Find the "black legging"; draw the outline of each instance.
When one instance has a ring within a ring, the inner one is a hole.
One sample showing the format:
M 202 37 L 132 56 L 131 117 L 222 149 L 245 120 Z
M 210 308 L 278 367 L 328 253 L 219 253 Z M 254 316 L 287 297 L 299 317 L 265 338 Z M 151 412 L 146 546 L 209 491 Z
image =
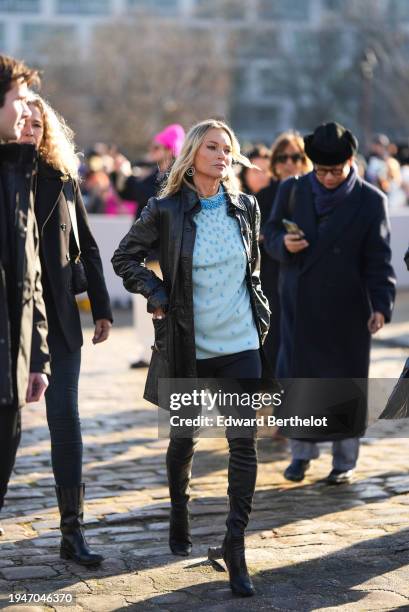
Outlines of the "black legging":
M 51 360 L 50 364 L 51 370 L 51 375 L 49 379 L 49 386 L 45 394 L 47 417 L 51 441 L 51 452 L 52 466 L 56 484 L 62 487 L 72 487 L 79 486 L 82 481 L 82 458 L 83 448 L 79 415 L 78 410 L 78 383 L 80 371 L 81 352 L 79 350 L 72 352 L 68 351 L 64 354 L 55 355 L 50 351 Z

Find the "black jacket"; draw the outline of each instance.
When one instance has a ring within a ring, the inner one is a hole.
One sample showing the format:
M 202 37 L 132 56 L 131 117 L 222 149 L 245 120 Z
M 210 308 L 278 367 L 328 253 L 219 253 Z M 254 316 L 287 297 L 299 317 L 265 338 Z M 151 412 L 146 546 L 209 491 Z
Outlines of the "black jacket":
M 0 405 L 24 406 L 30 372 L 49 373 L 49 358 L 46 340 L 47 328 L 41 283 L 41 270 L 38 249 L 39 245 L 38 232 L 34 212 L 32 192 L 32 184 L 35 171 L 37 157 L 33 145 L 0 145 L 0 353 Z
M 143 209 L 146 205 L 150 198 L 155 196 L 159 190 L 163 176 L 163 175 L 157 168 L 143 179 L 137 177 L 132 175 L 127 178 L 123 188 L 118 191 L 119 194 L 122 199 L 137 202 L 137 208 L 136 219 L 139 218 Z
M 269 331 L 264 346 L 266 354 L 273 372 L 275 371 L 279 344 L 280 316 L 280 307 L 278 289 L 279 263 L 266 252 L 263 240 L 260 243 L 260 277 L 262 289 L 268 300 L 271 313 L 271 322 Z M 268 187 L 261 190 L 257 194 L 257 200 L 259 204 L 261 216 L 261 225 L 260 234 L 264 236 L 264 227 L 270 217 L 274 202 L 278 189 L 279 181 L 272 179 Z
M 261 234 L 263 234 L 264 227 L 270 217 L 275 198 L 276 197 L 280 181 L 271 178 L 270 184 L 266 187 L 261 190 L 257 193 L 257 199 L 260 209 L 260 215 L 261 219 L 260 224 L 261 228 L 260 229 Z
M 44 297 L 49 318 L 50 338 L 58 324 L 70 351 L 78 349 L 83 344 L 83 339 L 78 307 L 71 287 L 72 275 L 70 260 L 77 253 L 73 236 L 68 206 L 63 189 L 64 184 L 62 173 L 40 161 L 37 182 L 35 210 L 40 233 L 41 247 L 41 258 L 43 270 Z M 101 319 L 113 320 L 109 297 L 104 278 L 102 264 L 98 247 L 91 232 L 78 183 L 73 181 L 73 191 L 75 196 L 76 210 L 82 260 L 86 270 L 88 282 L 88 292 L 94 321 Z
M 332 213 L 322 234 L 318 235 L 317 222 L 310 179 L 308 175 L 298 179 L 289 179 L 280 185 L 271 216 L 264 229 L 264 244 L 266 249 L 280 264 L 279 288 L 281 307 L 281 319 L 280 346 L 276 373 L 279 378 L 303 377 L 308 378 L 367 378 L 369 365 L 370 337 L 367 324 L 372 310 L 384 313 L 386 322 L 390 321 L 395 295 L 395 278 L 392 266 L 389 239 L 390 229 L 385 195 L 359 178 L 352 192 Z M 283 242 L 285 232 L 281 220 L 288 215 L 289 197 L 295 183 L 296 191 L 292 218 L 304 232 L 310 245 L 306 250 L 298 254 L 288 253 Z
M 141 216 L 121 242 L 112 259 L 115 272 L 122 277 L 125 288 L 134 293 L 141 293 L 148 301 L 148 311 L 152 312 L 160 306 L 168 313 L 165 319 L 154 321 L 155 341 L 144 394 L 145 399 L 158 404 L 158 379 L 165 377 L 197 377 L 193 308 L 192 273 L 192 261 L 195 237 L 195 224 L 192 216 L 201 209 L 197 194 L 186 186 L 181 191 L 173 196 L 161 199 L 152 198 L 144 209 Z M 228 194 L 228 213 L 237 218 L 248 258 L 247 281 L 253 313 L 262 344 L 269 328 L 269 312 L 267 301 L 262 292 L 259 277 L 259 255 L 258 240 L 260 217 L 257 202 L 253 196 Z M 163 276 L 163 281 L 143 265 L 150 248 L 159 247 L 159 261 Z M 265 367 L 263 375 L 270 375 L 267 364 L 263 363 Z

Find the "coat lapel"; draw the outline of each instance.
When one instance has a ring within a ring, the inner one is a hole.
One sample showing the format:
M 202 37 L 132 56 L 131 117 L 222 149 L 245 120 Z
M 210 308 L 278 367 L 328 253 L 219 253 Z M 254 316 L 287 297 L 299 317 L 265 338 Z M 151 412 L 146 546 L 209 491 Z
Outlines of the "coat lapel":
M 245 204 L 241 201 L 240 194 L 230 193 L 229 194 L 226 190 L 226 196 L 229 203 L 235 207 L 245 211 L 247 211 L 247 208 Z
M 337 239 L 340 236 L 347 226 L 354 218 L 359 208 L 362 204 L 362 182 L 358 179 L 352 193 L 340 204 L 337 207 L 330 217 L 322 233 L 309 248 L 305 255 L 301 273 L 303 273 L 313 265 L 318 259 L 324 255 L 327 250 Z M 311 201 L 313 206 L 312 195 L 311 191 Z
M 39 168 L 39 175 L 37 184 L 36 201 L 36 214 L 40 232 L 42 231 L 45 225 L 51 217 L 58 203 L 63 187 L 63 182 L 61 179 L 61 173 L 44 165 Z
M 251 257 L 251 239 L 250 234 L 251 220 L 246 205 L 241 201 L 240 194 L 234 194 L 226 192 L 226 195 L 228 207 L 228 214 L 235 217 L 238 223 L 243 244 L 247 257 L 247 259 L 250 263 Z M 242 213 L 246 211 L 246 217 L 248 221 L 247 223 Z
M 185 217 L 189 214 L 198 202 L 197 194 L 186 186 L 183 186 L 181 190 L 181 195 L 179 202 L 178 210 L 174 209 L 174 205 L 172 202 L 172 211 L 169 213 L 172 217 L 170 242 L 171 247 L 169 251 L 172 255 L 171 274 L 172 279 L 171 288 L 170 303 L 172 304 L 173 297 L 176 286 L 176 280 L 179 264 L 182 242 L 185 221 Z

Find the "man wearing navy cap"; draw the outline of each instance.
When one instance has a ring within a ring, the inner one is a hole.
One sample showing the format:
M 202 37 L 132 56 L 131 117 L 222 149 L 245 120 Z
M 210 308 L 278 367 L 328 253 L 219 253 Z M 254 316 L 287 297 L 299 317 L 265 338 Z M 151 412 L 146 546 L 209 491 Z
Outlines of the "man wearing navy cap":
M 359 177 L 353 159 L 359 144 L 352 132 L 335 122 L 321 125 L 311 134 L 304 138 L 306 154 L 314 163 L 314 171 L 302 177 L 289 179 L 280 186 L 272 212 L 264 233 L 264 246 L 271 256 L 280 262 L 281 338 L 276 374 L 279 379 L 368 379 L 370 338 L 390 320 L 395 296 L 395 276 L 392 270 L 386 195 Z M 359 437 L 340 437 L 333 443 L 333 468 L 326 480 L 329 485 L 350 482 L 359 453 Z M 284 473 L 288 480 L 302 481 L 312 459 L 319 457 L 319 451 L 314 439 L 291 439 L 292 461 Z M 282 219 L 290 218 L 302 232 L 287 233 Z

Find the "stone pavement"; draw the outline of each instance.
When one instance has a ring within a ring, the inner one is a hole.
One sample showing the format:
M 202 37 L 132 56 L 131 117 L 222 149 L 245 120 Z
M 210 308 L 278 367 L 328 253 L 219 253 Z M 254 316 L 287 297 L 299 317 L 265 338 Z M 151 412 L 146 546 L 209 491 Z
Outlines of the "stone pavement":
M 50 609 L 104 612 L 113 610 L 210 611 L 262 610 L 331 611 L 409 610 L 409 485 L 407 440 L 397 438 L 364 440 L 354 485 L 331 488 L 317 482 L 331 470 L 327 444 L 320 461 L 314 462 L 303 484 L 285 482 L 281 474 L 289 459 L 284 443 L 267 437 L 259 441 L 260 466 L 254 507 L 247 539 L 248 561 L 258 594 L 248 601 L 232 598 L 224 571 L 217 572 L 206 560 L 207 546 L 222 539 L 226 509 L 226 442 L 221 439 L 202 439 L 197 452 L 192 483 L 194 552 L 189 559 L 177 559 L 168 552 L 167 540 L 168 499 L 165 468 L 166 440 L 157 440 L 156 409 L 141 399 L 146 371 L 128 370 L 128 361 L 132 358 L 133 334 L 127 322 L 115 329 L 109 342 L 95 348 L 91 343 L 91 329 L 86 329 L 81 384 L 81 410 L 85 447 L 86 516 L 88 541 L 107 558 L 99 569 L 86 569 L 58 557 L 57 512 L 50 466 L 49 441 L 43 405 L 31 405 L 24 410 L 24 435 L 2 520 L 6 533 L 0 544 L 0 608 L 19 612 Z M 407 350 L 377 341 L 372 356 L 371 376 L 398 376 Z M 75 597 L 75 605 L 68 608 L 59 603 L 10 605 L 9 594 L 71 594 Z M 409 300 L 407 295 L 400 297 L 397 320 L 409 319 Z M 394 422 L 389 425 L 396 430 L 400 423 Z

